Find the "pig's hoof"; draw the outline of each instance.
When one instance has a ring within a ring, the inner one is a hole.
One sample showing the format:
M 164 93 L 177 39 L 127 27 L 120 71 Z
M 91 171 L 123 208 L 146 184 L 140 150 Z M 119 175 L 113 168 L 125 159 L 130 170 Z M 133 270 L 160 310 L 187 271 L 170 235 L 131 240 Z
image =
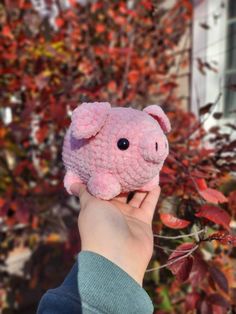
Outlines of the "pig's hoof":
M 101 199 L 108 200 L 109 200 L 115 197 L 121 193 L 121 187 L 119 183 L 115 177 L 113 175 L 109 174 L 95 174 L 89 179 L 87 187 L 90 193 L 96 197 Z

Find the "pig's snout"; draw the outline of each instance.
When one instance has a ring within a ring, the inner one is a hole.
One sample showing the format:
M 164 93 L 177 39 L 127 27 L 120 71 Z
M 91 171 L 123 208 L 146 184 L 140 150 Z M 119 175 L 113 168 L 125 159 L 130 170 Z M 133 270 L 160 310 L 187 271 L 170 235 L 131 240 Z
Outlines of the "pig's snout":
M 161 147 L 160 142 L 158 145 L 158 141 L 156 142 L 155 143 L 155 149 L 157 153 L 160 149 L 164 152 L 163 153 L 168 149 L 168 145 L 166 140 L 164 140 L 164 147 Z
M 167 157 L 168 153 L 168 143 L 166 138 L 164 134 L 150 132 L 150 133 L 145 134 L 141 140 L 140 145 L 141 153 L 144 159 L 147 161 L 158 163 L 162 161 Z

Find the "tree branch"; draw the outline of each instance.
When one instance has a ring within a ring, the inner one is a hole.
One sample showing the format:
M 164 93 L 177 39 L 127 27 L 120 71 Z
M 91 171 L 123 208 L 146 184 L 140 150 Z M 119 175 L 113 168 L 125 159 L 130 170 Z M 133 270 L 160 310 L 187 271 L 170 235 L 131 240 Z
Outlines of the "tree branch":
M 189 256 L 200 246 L 198 245 L 197 245 L 191 249 L 188 253 L 179 257 L 172 261 L 168 262 L 165 264 L 158 267 L 151 268 L 146 270 L 146 272 L 149 272 L 161 269 L 169 266 Z
M 191 237 L 196 235 L 197 234 L 195 233 L 200 234 L 206 231 L 205 229 L 202 229 L 196 232 L 191 233 L 183 235 L 173 236 L 166 236 L 155 234 L 152 235 L 157 238 L 168 239 L 177 239 Z

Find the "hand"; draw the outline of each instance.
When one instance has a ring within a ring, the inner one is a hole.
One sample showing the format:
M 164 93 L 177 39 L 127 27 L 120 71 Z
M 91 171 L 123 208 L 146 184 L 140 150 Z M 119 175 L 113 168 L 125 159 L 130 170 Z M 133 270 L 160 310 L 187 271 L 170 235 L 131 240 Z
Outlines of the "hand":
M 127 205 L 127 196 L 119 196 L 109 201 L 104 201 L 96 198 L 88 193 L 85 186 L 80 184 L 75 183 L 70 187 L 73 194 L 79 196 L 80 200 L 81 208 L 78 220 L 79 230 L 81 238 L 82 250 L 91 251 L 99 254 L 105 257 L 117 265 L 125 271 L 142 286 L 143 278 L 149 262 L 152 256 L 153 248 L 153 242 L 152 221 L 157 202 L 159 197 L 160 191 L 159 187 L 150 192 L 136 192 Z

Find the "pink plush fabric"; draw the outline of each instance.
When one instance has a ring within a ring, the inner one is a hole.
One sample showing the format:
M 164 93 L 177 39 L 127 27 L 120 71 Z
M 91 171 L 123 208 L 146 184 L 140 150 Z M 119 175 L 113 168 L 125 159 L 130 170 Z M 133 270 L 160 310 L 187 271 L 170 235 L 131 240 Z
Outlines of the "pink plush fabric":
M 121 108 L 111 107 L 109 103 L 84 103 L 75 109 L 72 115 L 72 122 L 66 134 L 63 147 L 63 159 L 66 169 L 66 174 L 64 180 L 64 184 L 67 191 L 71 194 L 70 187 L 74 182 L 82 182 L 86 184 L 90 193 L 99 198 L 108 200 L 118 195 L 122 192 L 127 192 L 136 190 L 149 191 L 159 184 L 159 173 L 169 152 L 168 143 L 165 133 L 171 131 L 170 123 L 168 118 L 160 107 L 156 105 L 147 106 L 143 111 L 136 110 L 131 108 Z

